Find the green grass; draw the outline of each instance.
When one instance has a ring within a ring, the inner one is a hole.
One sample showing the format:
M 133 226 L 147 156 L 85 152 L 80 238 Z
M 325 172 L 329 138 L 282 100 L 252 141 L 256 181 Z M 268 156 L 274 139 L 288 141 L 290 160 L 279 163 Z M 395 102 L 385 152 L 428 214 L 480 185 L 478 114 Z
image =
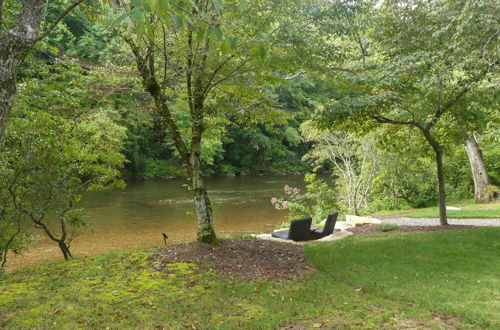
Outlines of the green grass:
M 477 204 L 469 202 L 462 203 L 448 205 L 451 206 L 460 207 L 462 210 L 447 210 L 447 214 L 449 218 L 500 218 L 500 203 L 481 204 Z M 381 212 L 376 214 L 375 216 L 380 215 L 396 215 L 401 214 L 407 217 L 414 218 L 439 218 L 439 211 L 438 207 L 429 207 L 427 208 L 414 209 L 394 210 Z
M 214 272 L 200 270 L 195 265 L 182 263 L 171 265 L 168 273 L 158 272 L 150 259 L 154 256 L 155 250 L 113 254 L 28 268 L 0 276 L 0 328 L 14 329 L 25 328 L 51 329 L 100 328 L 122 329 L 127 328 L 205 328 L 228 329 L 241 328 L 266 329 L 289 325 L 311 326 L 319 323 L 328 328 L 417 328 L 422 327 L 441 328 L 447 317 L 455 317 L 460 326 L 471 328 L 498 326 L 498 286 L 498 247 L 500 229 L 480 229 L 469 231 L 452 231 L 428 233 L 394 233 L 352 236 L 340 241 L 305 245 L 306 253 L 312 262 L 320 268 L 320 272 L 300 278 L 293 282 L 265 281 L 248 282 L 226 279 Z
M 414 303 L 419 306 L 441 313 L 459 316 L 463 320 L 485 327 L 500 327 L 500 290 L 500 263 L 499 256 L 500 228 L 472 230 L 412 233 L 389 233 L 383 236 L 379 234 L 352 236 L 347 239 L 321 245 L 317 243 L 305 246 L 307 253 L 313 262 L 334 279 L 358 286 L 369 294 L 405 303 Z

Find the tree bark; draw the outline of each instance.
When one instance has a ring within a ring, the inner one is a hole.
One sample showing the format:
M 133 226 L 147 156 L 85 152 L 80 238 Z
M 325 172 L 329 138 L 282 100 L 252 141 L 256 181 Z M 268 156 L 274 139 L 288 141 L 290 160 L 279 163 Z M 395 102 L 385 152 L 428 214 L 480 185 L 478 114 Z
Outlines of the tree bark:
M 58 243 L 59 247 L 63 254 L 65 260 L 68 260 L 72 258 L 72 255 L 68 246 L 64 241 L 58 241 Z
M 425 128 L 419 127 L 423 133 L 426 139 L 432 147 L 435 153 L 435 156 L 437 168 L 438 183 L 439 197 L 439 213 L 440 225 L 444 226 L 448 224 L 447 218 L 446 203 L 445 180 L 444 173 L 444 169 L 442 157 L 442 149 L 438 142 L 431 136 L 430 130 Z
M 474 134 L 471 134 L 466 142 L 465 146 L 467 153 L 472 173 L 474 184 L 475 199 L 476 203 L 489 203 L 489 195 L 487 191 L 487 187 L 490 183 L 490 181 L 483 158 L 482 151 L 479 146 L 475 137 Z
M 205 243 L 211 244 L 215 244 L 217 240 L 214 228 L 214 224 L 211 205 L 203 179 L 199 170 L 195 171 L 197 172 L 193 172 L 192 178 L 192 182 L 193 196 L 195 203 L 198 227 L 197 236 L 198 241 Z
M 45 2 L 44 0 L 26 0 L 17 19 L 16 25 L 0 34 L 0 141 L 2 141 L 5 129 L 5 125 L 12 105 L 14 96 L 16 92 L 16 81 L 17 71 L 27 55 L 31 50 L 35 43 L 39 32 L 44 11 L 43 9 Z
M 43 33 L 39 34 L 42 21 L 45 14 L 46 0 L 25 0 L 16 21 L 15 25 L 0 33 L 0 144 L 3 139 L 6 124 L 16 91 L 16 79 L 19 68 L 28 54 L 36 43 L 48 35 L 57 24 L 74 8 L 80 4 L 83 0 L 77 0 L 66 9 Z M 1 16 L 0 23 L 5 21 Z M 2 26 L 0 24 L 0 32 Z
M 4 271 L 6 263 L 7 263 L 8 251 L 11 250 L 11 245 L 19 234 L 21 233 L 21 229 L 22 228 L 18 227 L 16 232 L 12 235 L 6 243 L 3 249 L 3 251 L 0 251 L 1 254 L 2 252 L 2 257 L 0 260 L 2 260 L 2 262 L 0 266 L 0 272 Z
M 203 100 L 200 91 L 197 91 L 197 97 L 195 99 L 191 113 L 192 119 L 191 145 L 190 162 L 192 182 L 193 196 L 195 202 L 198 226 L 197 239 L 201 242 L 211 244 L 215 244 L 217 240 L 214 228 L 214 224 L 211 205 L 206 189 L 201 170 L 201 143 L 204 126 L 203 121 L 203 109 L 204 111 Z

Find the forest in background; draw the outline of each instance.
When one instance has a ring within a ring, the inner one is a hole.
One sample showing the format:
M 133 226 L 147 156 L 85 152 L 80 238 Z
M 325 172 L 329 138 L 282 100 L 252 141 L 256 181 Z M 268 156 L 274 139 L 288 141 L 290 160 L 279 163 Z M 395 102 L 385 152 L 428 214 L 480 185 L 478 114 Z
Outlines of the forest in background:
M 151 108 L 151 99 L 143 89 L 138 75 L 134 70 L 134 61 L 124 41 L 109 26 L 110 14 L 98 1 L 85 7 L 73 10 L 43 42 L 38 44 L 35 50 L 26 60 L 19 82 L 22 87 L 19 92 L 18 111 L 22 112 L 29 108 L 47 112 L 74 120 L 91 117 L 104 119 L 117 126 L 103 128 L 109 136 L 118 135 L 123 145 L 120 150 L 126 158 L 122 176 L 132 179 L 150 179 L 183 175 L 183 167 L 179 163 L 170 139 L 158 116 Z M 324 105 L 332 99 L 340 99 L 346 93 L 317 77 L 300 72 L 296 76 L 292 76 L 272 87 L 271 95 L 287 115 L 284 123 L 269 125 L 262 123 L 252 124 L 228 120 L 218 131 L 210 132 L 203 147 L 203 162 L 205 175 L 235 175 L 289 173 L 310 171 L 314 168 L 304 157 L 312 148 L 314 141 L 307 141 L 299 126 L 312 117 L 316 108 Z M 462 135 L 461 139 L 452 140 L 447 155 L 447 175 L 450 179 L 451 190 L 460 190 L 456 198 L 470 198 L 473 192 L 473 184 L 464 144 L 466 140 Z M 384 151 L 387 157 L 397 158 L 400 154 L 413 163 L 413 168 L 400 164 L 408 173 L 409 178 L 421 172 L 423 186 L 427 185 L 424 178 L 428 177 L 430 186 L 435 187 L 433 175 L 426 175 L 426 162 L 432 163 L 432 158 L 422 153 L 417 143 L 413 146 L 407 143 L 412 137 L 411 132 L 403 132 L 402 142 L 393 140 Z M 500 168 L 497 117 L 483 123 L 484 128 L 478 136 L 478 142 L 483 151 L 486 165 L 493 184 L 500 184 Z M 51 4 L 46 15 L 55 17 L 64 4 Z M 331 171 L 333 167 L 326 162 L 321 170 Z M 382 137 L 374 138 L 381 145 L 385 142 Z
M 210 1 L 190 4 L 180 1 L 167 1 L 164 9 L 159 1 L 133 1 L 126 6 L 90 1 L 72 10 L 43 40 L 37 42 L 18 70 L 17 93 L 7 126 L 2 164 L 4 173 L 2 187 L 3 205 L 15 205 L 2 211 L 13 219 L 30 218 L 43 229 L 45 218 L 53 214 L 76 228 L 83 225 L 77 203 L 86 191 L 125 187 L 123 179 L 148 179 L 191 175 L 193 159 L 186 170 L 181 147 L 169 131 L 168 119 L 158 109 L 159 100 L 167 104 L 180 136 L 189 148 L 195 148 L 196 104 L 196 67 L 190 60 L 208 66 L 203 73 L 218 81 L 208 87 L 201 103 L 203 114 L 199 141 L 201 173 L 206 176 L 331 172 L 331 182 L 324 182 L 313 175 L 307 176 L 307 197 L 317 204 L 335 204 L 345 212 L 364 214 L 381 210 L 436 205 L 439 199 L 436 175 L 436 155 L 442 158 L 443 181 L 449 201 L 474 198 L 474 183 L 466 144 L 478 142 L 489 177 L 487 193 L 493 193 L 500 184 L 500 140 L 498 96 L 498 5 L 493 1 L 441 1 L 431 4 L 387 0 L 382 7 L 371 1 L 282 2 Z M 3 26 L 13 25 L 22 4 L 17 1 L 2 1 Z M 148 88 L 145 72 L 162 79 L 163 96 L 157 100 Z M 47 23 L 55 19 L 67 4 L 49 2 L 44 16 Z M 195 42 L 207 44 L 205 59 L 190 48 Z M 192 69 L 193 77 L 185 81 L 183 74 Z M 151 67 L 140 71 L 141 59 Z M 23 222 L 8 220 L 8 228 Z M 65 232 L 56 241 L 60 244 L 66 240 Z M 200 185 L 201 201 L 206 193 Z

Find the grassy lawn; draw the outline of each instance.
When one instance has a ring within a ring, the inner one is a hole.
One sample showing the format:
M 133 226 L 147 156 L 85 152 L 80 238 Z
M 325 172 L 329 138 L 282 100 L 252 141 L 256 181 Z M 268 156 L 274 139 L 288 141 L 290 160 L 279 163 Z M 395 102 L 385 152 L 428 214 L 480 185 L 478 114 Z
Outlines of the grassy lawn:
M 336 280 L 358 286 L 369 294 L 405 303 L 413 303 L 418 306 L 441 313 L 460 316 L 461 319 L 484 327 L 496 325 L 500 327 L 500 280 L 499 276 L 500 268 L 499 252 L 500 228 L 491 228 L 459 231 L 410 233 L 392 233 L 382 237 L 378 234 L 353 237 L 323 245 L 317 243 L 306 246 L 307 253 L 317 266 L 332 276 Z
M 336 242 L 310 244 L 305 247 L 308 258 L 322 270 L 292 282 L 266 281 L 246 282 L 224 278 L 214 272 L 198 269 L 192 264 L 172 264 L 168 273 L 157 272 L 149 259 L 154 255 L 154 250 L 104 255 L 96 257 L 29 268 L 0 276 L 0 328 L 16 329 L 21 328 L 117 328 L 212 328 L 223 329 L 246 328 L 274 328 L 288 325 L 351 328 L 384 328 L 428 327 L 441 328 L 452 320 L 459 326 L 471 328 L 499 326 L 498 299 L 500 283 L 499 278 L 498 245 L 500 229 L 481 229 L 469 231 L 454 231 L 423 233 L 398 233 L 352 236 Z
M 449 206 L 460 207 L 462 210 L 447 210 L 447 214 L 449 218 L 500 218 L 500 203 L 478 204 L 467 202 L 456 204 L 452 204 Z M 376 215 L 394 215 L 403 214 L 407 217 L 414 218 L 439 218 L 439 210 L 437 206 L 436 207 L 432 207 L 416 209 L 392 210 L 379 213 Z

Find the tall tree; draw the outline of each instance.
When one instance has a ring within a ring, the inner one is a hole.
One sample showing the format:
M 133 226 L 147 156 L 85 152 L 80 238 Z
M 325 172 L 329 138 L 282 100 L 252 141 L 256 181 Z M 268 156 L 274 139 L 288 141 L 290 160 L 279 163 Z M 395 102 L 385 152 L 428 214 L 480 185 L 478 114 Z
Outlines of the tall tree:
M 380 153 L 375 146 L 375 140 L 373 136 L 356 137 L 352 134 L 344 132 L 331 132 L 323 130 L 318 130 L 312 122 L 306 121 L 301 126 L 301 133 L 305 140 L 314 144 L 310 151 L 303 157 L 317 167 L 327 164 L 333 167 L 333 172 L 339 179 L 335 181 L 339 186 L 339 196 L 346 206 L 348 212 L 359 215 L 362 208 L 366 206 L 378 169 L 378 164 L 380 161 Z
M 149 1 L 132 1 L 133 5 L 115 3 L 115 9 L 120 12 L 125 11 L 121 17 L 127 17 L 123 32 L 124 39 L 130 46 L 145 88 L 152 98 L 157 112 L 163 119 L 174 146 L 191 180 L 191 187 L 196 209 L 198 225 L 198 240 L 207 243 L 216 242 L 211 203 L 208 196 L 202 173 L 201 158 L 202 143 L 212 125 L 219 125 L 225 121 L 255 122 L 280 120 L 283 116 L 280 111 L 260 111 L 274 103 L 268 88 L 262 86 L 262 82 L 272 83 L 263 72 L 270 72 L 269 61 L 264 63 L 267 54 L 277 48 L 278 40 L 276 35 L 281 25 L 279 18 L 285 17 L 285 2 L 281 0 L 258 2 L 249 7 L 246 1 L 227 1 L 213 0 L 188 2 L 180 1 L 163 2 Z M 187 118 L 189 122 L 187 129 L 180 123 Z M 292 6 L 294 2 L 288 2 L 286 7 Z
M 70 4 L 57 18 L 50 22 L 44 20 L 46 12 L 47 1 L 43 0 L 24 0 L 21 5 L 18 1 L 3 2 L 4 0 L 0 0 L 0 141 L 3 140 L 5 125 L 11 109 L 16 89 L 16 80 L 18 73 L 20 67 L 26 57 L 33 48 L 37 42 L 45 38 L 70 11 L 85 0 L 77 0 Z M 46 25 L 45 29 L 41 29 L 42 25 Z
M 85 224 L 81 216 L 81 210 L 76 208 L 83 193 L 108 187 L 122 187 L 118 169 L 123 165 L 124 157 L 119 153 L 124 135 L 124 128 L 116 124 L 103 112 L 80 118 L 78 123 L 35 110 L 23 112 L 21 116 L 12 118 L 8 125 L 5 142 L 0 150 L 1 198 L 3 204 L 0 210 L 0 227 L 10 226 L 12 241 L 5 245 L 5 250 L 12 249 L 10 245 L 26 234 L 26 224 L 39 229 L 51 240 L 57 243 L 65 259 L 71 258 L 70 244 L 72 239 Z
M 499 87 L 486 88 L 488 81 L 494 77 L 499 64 L 497 39 L 499 34 L 498 15 L 500 8 L 492 1 L 436 1 L 390 0 L 373 7 L 369 10 L 335 18 L 337 22 L 345 22 L 348 30 L 331 43 L 354 54 L 351 60 L 337 61 L 337 65 L 324 66 L 334 74 L 335 84 L 349 93 L 339 100 L 332 100 L 320 114 L 324 126 L 343 123 L 358 130 L 369 130 L 381 124 L 410 127 L 420 132 L 434 152 L 438 178 L 440 224 L 447 225 L 445 183 L 443 157 L 445 141 L 453 136 L 453 121 L 459 118 L 466 124 L 475 118 L 470 107 L 465 106 L 470 100 L 495 91 Z M 335 5 L 346 5 L 341 1 L 334 1 Z M 356 24 L 359 19 L 366 24 Z M 350 2 L 345 6 L 356 6 Z M 363 6 L 365 1 L 359 1 Z

